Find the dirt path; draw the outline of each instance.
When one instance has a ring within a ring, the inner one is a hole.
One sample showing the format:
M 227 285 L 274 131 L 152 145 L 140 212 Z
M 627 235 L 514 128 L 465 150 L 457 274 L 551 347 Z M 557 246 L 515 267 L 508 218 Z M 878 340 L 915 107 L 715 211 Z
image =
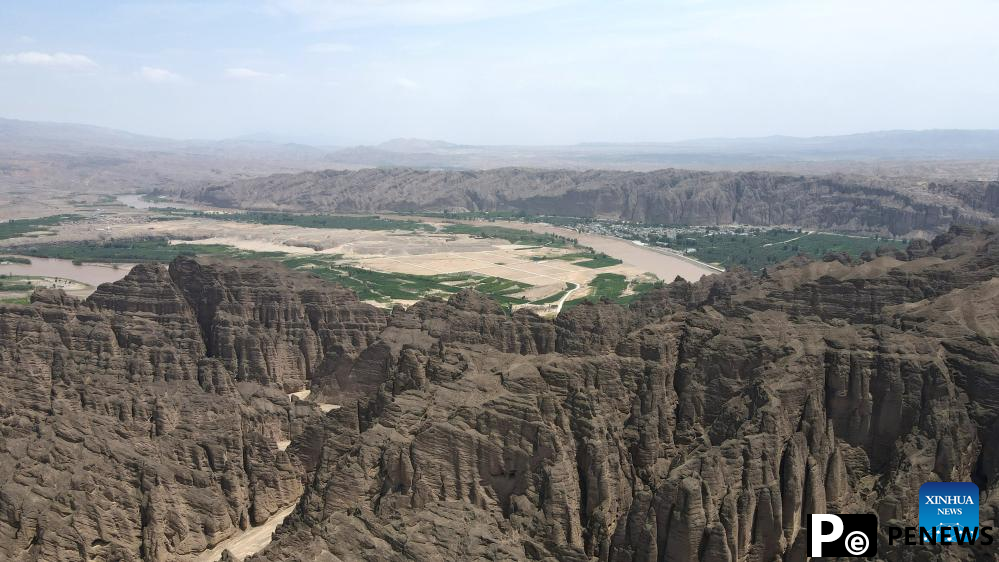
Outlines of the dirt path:
M 763 243 L 762 247 L 767 247 L 785 244 L 805 237 L 814 233 L 810 231 L 805 233 L 801 235 L 784 241 L 764 244 Z
M 291 514 L 298 502 L 278 512 L 261 525 L 249 528 L 244 532 L 224 541 L 211 550 L 207 551 L 197 558 L 195 562 L 214 562 L 220 559 L 224 550 L 228 550 L 240 560 L 261 550 L 271 542 L 273 533 L 286 517 Z
M 580 289 L 580 285 L 577 284 L 575 287 L 567 291 L 566 294 L 561 297 L 557 303 L 555 311 L 556 316 L 560 313 L 563 306 L 568 300 L 571 295 L 576 291 Z

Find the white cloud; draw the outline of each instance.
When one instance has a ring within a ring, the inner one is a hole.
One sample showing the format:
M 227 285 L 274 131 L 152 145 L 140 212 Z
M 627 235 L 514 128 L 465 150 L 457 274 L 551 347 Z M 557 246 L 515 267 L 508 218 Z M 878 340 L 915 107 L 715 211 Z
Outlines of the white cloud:
M 136 72 L 136 76 L 149 82 L 156 83 L 167 83 L 178 82 L 182 80 L 181 76 L 175 73 L 165 69 L 152 67 L 147 67 L 143 66 L 140 70 Z
M 47 53 L 35 51 L 26 51 L 18 53 L 0 55 L 0 62 L 11 64 L 15 64 L 35 66 L 58 67 L 81 69 L 93 68 L 98 65 L 91 59 L 84 55 L 58 52 L 54 53 Z
M 310 52 L 315 53 L 332 54 L 353 52 L 356 49 L 352 45 L 340 43 L 317 43 L 309 46 L 307 50 Z
M 260 79 L 272 77 L 273 75 L 247 68 L 229 68 L 224 71 L 224 76 L 228 78 L 239 79 Z
M 573 3 L 578 0 L 377 0 L 270 0 L 270 5 L 278 12 L 288 13 L 302 17 L 311 28 L 359 27 L 383 25 L 440 25 L 466 23 L 534 13 Z

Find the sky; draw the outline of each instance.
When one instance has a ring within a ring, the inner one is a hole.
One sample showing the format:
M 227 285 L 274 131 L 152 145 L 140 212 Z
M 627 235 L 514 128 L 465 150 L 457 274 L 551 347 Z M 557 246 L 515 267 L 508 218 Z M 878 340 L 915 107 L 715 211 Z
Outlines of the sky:
M 396 137 L 438 139 L 467 144 L 569 144 L 581 142 L 655 142 L 695 138 L 781 135 L 814 136 L 890 129 L 999 128 L 999 0 L 270 0 L 145 2 L 0 0 L 0 117 L 93 124 L 163 137 L 212 139 L 248 136 L 331 145 L 373 144 Z

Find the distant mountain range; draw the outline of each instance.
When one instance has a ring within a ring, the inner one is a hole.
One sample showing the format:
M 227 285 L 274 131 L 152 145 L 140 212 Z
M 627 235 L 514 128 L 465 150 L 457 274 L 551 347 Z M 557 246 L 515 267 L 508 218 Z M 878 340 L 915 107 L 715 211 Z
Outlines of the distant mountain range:
M 118 150 L 132 152 L 163 152 L 198 155 L 214 155 L 265 156 L 277 159 L 292 158 L 296 159 L 321 158 L 328 154 L 327 150 L 302 144 L 273 142 L 248 138 L 213 140 L 179 140 L 136 134 L 119 130 L 89 125 L 25 121 L 0 118 L 0 151 L 21 154 L 43 152 L 91 153 Z
M 751 153 L 777 155 L 781 154 L 841 159 L 845 158 L 974 159 L 980 158 L 993 159 L 999 156 L 999 130 L 973 130 L 939 129 L 935 130 L 904 130 L 882 131 L 834 136 L 804 137 L 776 136 L 754 138 L 716 139 L 701 139 L 671 143 L 646 145 L 652 150 L 663 150 L 677 152 L 711 152 L 735 154 Z
M 809 171 L 822 171 L 823 166 L 832 171 L 844 171 L 841 167 L 829 166 L 832 162 L 849 162 L 867 169 L 878 163 L 963 161 L 999 161 L 999 130 L 929 130 L 925 131 L 887 131 L 823 137 L 778 137 L 701 139 L 663 143 L 588 143 L 560 146 L 479 146 L 415 139 L 398 139 L 374 146 L 358 146 L 331 152 L 329 158 L 344 164 L 367 166 L 395 166 L 479 169 L 502 166 L 520 166 L 572 168 L 600 168 L 646 170 L 669 167 L 712 169 L 786 169 L 803 165 Z
M 370 148 L 381 151 L 405 153 L 439 153 L 481 151 L 494 151 L 499 152 L 532 150 L 543 151 L 617 154 L 621 153 L 648 154 L 763 154 L 789 156 L 793 155 L 817 157 L 896 158 L 956 158 L 961 159 L 984 158 L 991 159 L 999 157 L 999 130 L 905 130 L 883 131 L 834 136 L 803 137 L 777 136 L 740 138 L 710 138 L 668 142 L 634 143 L 582 143 L 571 145 L 531 146 L 486 146 L 460 145 L 437 140 L 409 139 L 395 139 Z
M 426 169 L 481 169 L 508 167 L 639 170 L 678 168 L 714 170 L 762 170 L 808 173 L 853 172 L 869 175 L 912 176 L 969 179 L 994 179 L 999 165 L 999 130 L 964 130 L 884 131 L 835 136 L 807 137 L 712 138 L 660 143 L 586 143 L 559 146 L 495 145 L 463 145 L 440 140 L 397 138 L 375 145 L 338 148 L 276 141 L 280 135 L 262 133 L 226 140 L 172 140 L 86 125 L 0 119 L 0 154 L 50 157 L 59 154 L 96 155 L 137 161 L 153 153 L 191 158 L 230 161 L 249 160 L 256 164 L 286 171 L 370 167 L 406 167 Z

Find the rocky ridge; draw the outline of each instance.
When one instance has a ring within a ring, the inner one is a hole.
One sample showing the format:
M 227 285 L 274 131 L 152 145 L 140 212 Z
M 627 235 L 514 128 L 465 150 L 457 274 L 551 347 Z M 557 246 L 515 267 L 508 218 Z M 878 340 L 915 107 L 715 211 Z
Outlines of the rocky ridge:
M 787 264 L 757 279 L 740 272 L 710 277 L 695 285 L 678 282 L 649 294 L 628 309 L 610 303 L 576 307 L 550 325 L 524 314 L 508 317 L 471 294 L 395 312 L 380 340 L 339 371 L 365 377 L 378 387 L 354 433 L 324 454 L 300 504 L 270 547 L 251 560 L 605 560 L 622 561 L 804 560 L 808 514 L 815 512 L 876 512 L 884 524 L 915 525 L 919 484 L 940 480 L 977 482 L 982 491 L 982 525 L 996 525 L 997 464 L 993 454 L 999 379 L 999 233 L 995 230 L 955 229 L 910 254 L 871 256 L 857 264 L 835 260 Z M 881 543 L 884 560 L 991 558 L 989 550 L 899 547 Z
M 37 291 L 30 306 L 0 306 L 0 558 L 8 560 L 185 560 L 249 526 L 259 524 L 300 496 L 313 452 L 307 437 L 324 423 L 320 407 L 287 396 L 340 357 L 356 353 L 376 338 L 387 322 L 384 311 L 359 302 L 351 292 L 289 277 L 266 265 L 236 267 L 178 259 L 170 267 L 139 265 L 121 282 L 102 286 L 84 302 L 54 291 Z M 288 450 L 278 450 L 276 440 L 294 440 Z
M 14 560 L 179 560 L 279 510 L 287 499 L 303 495 L 269 547 L 251 560 L 447 560 L 684 561 L 805 559 L 808 513 L 876 512 L 883 524 L 915 525 L 918 487 L 928 480 L 976 481 L 982 491 L 981 525 L 997 525 L 999 468 L 995 439 L 999 413 L 999 230 L 954 227 L 930 243 L 913 243 L 907 252 L 817 261 L 794 259 L 757 277 L 738 271 L 654 289 L 627 308 L 608 303 L 581 304 L 550 322 L 524 310 L 509 315 L 492 300 L 470 291 L 385 312 L 359 303 L 347 291 L 261 265 L 238 267 L 180 259 L 169 268 L 143 267 L 81 303 L 57 293 L 37 293 L 33 305 L 0 308 L 1 462 L 0 552 Z M 989 550 L 895 547 L 881 543 L 881 557 L 888 560 L 992 558 Z M 303 382 L 313 391 L 308 400 L 288 399 L 285 392 Z M 292 441 L 285 452 L 273 446 L 278 436 Z M 342 404 L 324 412 L 317 403 Z
M 221 183 L 179 187 L 161 192 L 170 196 L 225 207 L 310 212 L 314 211 L 356 213 L 388 211 L 407 212 L 454 210 L 481 211 L 519 211 L 531 214 L 610 218 L 656 224 L 716 225 L 721 224 L 791 225 L 811 229 L 861 232 L 900 236 L 945 232 L 951 224 L 992 223 L 999 217 L 999 182 L 944 181 L 936 182 L 898 178 L 884 179 L 845 175 L 807 176 L 760 172 L 701 172 L 671 169 L 649 172 L 548 170 L 509 168 L 475 171 L 434 171 L 400 168 L 347 171 L 333 170 L 276 175 Z

